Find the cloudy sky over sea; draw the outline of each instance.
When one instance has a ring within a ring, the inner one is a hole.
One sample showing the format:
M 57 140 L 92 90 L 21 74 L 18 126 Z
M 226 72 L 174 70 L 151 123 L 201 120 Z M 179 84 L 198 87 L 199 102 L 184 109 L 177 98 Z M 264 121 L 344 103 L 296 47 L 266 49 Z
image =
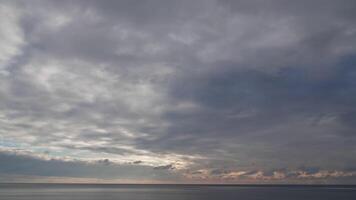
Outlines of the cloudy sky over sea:
M 107 182 L 152 183 L 356 183 L 356 1 L 352 0 L 162 0 L 88 0 L 38 1 L 34 0 L 12 1 L 0 0 L 0 181 L 5 182 Z

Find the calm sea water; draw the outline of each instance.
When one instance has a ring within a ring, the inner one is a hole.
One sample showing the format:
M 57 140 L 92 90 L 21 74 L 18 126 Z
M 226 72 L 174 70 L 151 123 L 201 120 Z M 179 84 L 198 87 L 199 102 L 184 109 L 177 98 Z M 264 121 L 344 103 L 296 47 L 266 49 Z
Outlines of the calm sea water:
M 81 185 L 77 184 L 70 185 L 66 184 L 0 184 L 0 200 L 356 200 L 356 186 L 262 186 L 212 186 L 190 185 L 89 185 L 85 184 Z

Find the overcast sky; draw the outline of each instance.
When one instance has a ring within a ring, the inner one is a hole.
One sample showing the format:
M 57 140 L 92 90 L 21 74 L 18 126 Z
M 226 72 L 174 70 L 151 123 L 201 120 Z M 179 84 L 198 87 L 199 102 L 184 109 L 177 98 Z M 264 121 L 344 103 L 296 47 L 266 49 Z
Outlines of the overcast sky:
M 356 0 L 145 0 L 115 0 L 38 1 L 34 0 L 12 1 L 0 0 L 0 182 L 115 182 L 146 183 L 356 183 Z

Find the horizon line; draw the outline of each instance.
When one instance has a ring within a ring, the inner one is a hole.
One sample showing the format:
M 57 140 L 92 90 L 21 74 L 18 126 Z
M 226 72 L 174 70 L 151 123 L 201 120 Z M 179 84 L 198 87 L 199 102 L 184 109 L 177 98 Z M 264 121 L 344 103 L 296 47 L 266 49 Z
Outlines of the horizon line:
M 257 183 L 251 184 L 242 184 L 214 183 L 210 184 L 200 183 L 81 183 L 75 182 L 71 183 L 51 182 L 32 182 L 34 183 L 28 182 L 0 182 L 0 185 L 9 184 L 19 184 L 28 185 L 32 184 L 43 185 L 45 184 L 50 185 L 149 185 L 155 185 L 166 186 L 164 185 L 171 186 L 239 186 L 243 187 L 258 186 L 273 186 L 312 186 L 316 187 L 333 186 L 341 186 L 356 187 L 356 184 L 291 184 L 287 183 L 283 184 L 265 183 L 261 184 Z

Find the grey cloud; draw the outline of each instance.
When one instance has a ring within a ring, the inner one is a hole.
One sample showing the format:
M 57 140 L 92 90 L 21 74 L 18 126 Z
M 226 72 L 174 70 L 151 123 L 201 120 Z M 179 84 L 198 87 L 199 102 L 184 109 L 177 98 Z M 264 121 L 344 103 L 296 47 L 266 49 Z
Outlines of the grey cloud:
M 306 180 L 311 181 L 315 183 L 321 182 L 326 180 L 333 181 L 344 181 L 352 182 L 355 178 L 356 174 L 355 171 L 343 170 L 333 170 L 313 169 L 304 167 L 305 170 L 301 169 L 282 169 L 265 171 L 259 170 L 249 170 L 251 171 L 216 169 L 208 170 L 208 173 L 204 173 L 202 170 L 198 171 L 188 172 L 186 176 L 194 180 L 208 179 L 206 180 L 217 178 L 233 183 L 236 182 L 242 182 L 247 180 L 251 180 L 268 181 L 276 183 L 287 183 L 285 182 L 294 183 L 300 183 Z
M 93 147 L 88 146 L 84 146 L 66 145 L 58 145 L 64 147 L 68 149 L 86 150 L 92 151 L 94 152 L 98 152 L 109 153 L 119 155 L 127 155 L 132 153 L 134 152 L 126 149 L 113 147 L 107 146 L 109 147 L 97 146 L 91 146 Z
M 6 147 L 38 148 L 49 153 L 65 156 L 94 156 L 97 161 L 95 167 L 74 163 L 65 163 L 76 169 L 85 168 L 88 172 L 84 176 L 97 173 L 96 169 L 102 167 L 110 169 L 104 176 L 115 173 L 113 160 L 126 157 L 125 163 L 135 163 L 139 167 L 147 164 L 158 169 L 174 169 L 174 165 L 168 163 L 183 162 L 192 172 L 202 168 L 217 169 L 216 174 L 225 174 L 238 168 L 246 171 L 245 176 L 263 172 L 261 176 L 273 176 L 274 169 L 301 166 L 324 166 L 324 170 L 329 171 L 355 167 L 355 122 L 356 72 L 353 66 L 356 48 L 355 2 L 351 0 L 331 1 L 285 1 L 273 0 L 231 1 L 227 0 L 191 1 L 50 1 L 42 2 L 33 0 L 2 3 L 5 10 L 17 15 L 7 21 L 0 21 L 0 25 L 19 39 L 6 35 L 0 41 L 5 41 L 4 48 L 15 48 L 14 54 L 0 51 L 0 61 L 6 63 L 5 67 L 0 68 L 0 109 L 0 145 Z M 57 161 L 33 161 L 37 167 L 48 166 Z M 319 173 L 303 169 L 307 175 Z M 45 175 L 64 175 L 50 171 Z M 31 171 L 21 168 L 17 173 Z
M 352 111 L 354 95 L 353 71 L 351 63 L 340 63 L 337 73 L 326 79 L 312 80 L 304 70 L 286 69 L 277 74 L 272 74 L 256 71 L 243 71 L 232 68 L 225 72 L 209 74 L 205 76 L 198 74 L 175 84 L 172 90 L 173 95 L 178 99 L 184 102 L 192 102 L 200 107 L 195 110 L 183 111 L 173 111 L 166 113 L 166 118 L 172 122 L 168 130 L 169 134 L 155 141 L 139 141 L 146 148 L 159 148 L 159 151 L 174 151 L 206 153 L 211 156 L 219 146 L 224 146 L 225 150 L 229 149 L 228 144 L 237 137 L 236 143 L 236 149 L 241 146 L 241 150 L 232 150 L 235 145 L 231 145 L 231 151 L 248 151 L 249 147 L 245 147 L 243 141 L 251 146 L 251 139 L 255 141 L 261 141 L 265 149 L 270 141 L 272 146 L 279 146 L 270 157 L 281 156 L 280 148 L 287 148 L 291 154 L 291 145 L 305 135 L 309 141 L 315 140 L 313 146 L 304 140 L 296 145 L 304 146 L 306 152 L 313 152 L 328 151 L 332 142 L 336 144 L 335 137 L 344 142 L 346 135 L 353 138 L 354 134 L 353 128 L 347 128 L 343 125 L 345 120 L 341 117 Z M 328 143 L 323 144 L 320 139 L 323 135 L 335 135 Z M 320 115 L 327 115 L 317 124 L 312 123 L 313 119 L 318 119 Z M 329 163 L 330 155 L 319 156 L 325 163 Z M 261 149 L 261 158 L 269 155 Z M 352 145 L 352 141 L 347 148 L 343 142 L 343 147 L 349 149 Z M 303 157 L 308 153 L 297 152 Z M 290 159 L 287 152 L 286 159 Z M 348 154 L 346 149 L 343 154 Z M 255 150 L 260 149 L 256 145 Z
M 96 161 L 100 164 L 107 165 L 109 165 L 113 163 L 108 159 L 102 159 L 104 160 L 100 160 Z
M 213 175 L 217 175 L 226 174 L 230 172 L 231 171 L 220 169 L 214 169 L 210 171 L 210 174 Z
M 27 155 L 16 154 L 9 152 L 0 152 L 0 160 L 2 164 L 0 167 L 1 172 L 7 174 L 18 174 L 22 175 L 47 176 L 70 177 L 84 178 L 119 179 L 127 179 L 136 180 L 141 177 L 145 177 L 145 179 L 150 180 L 154 177 L 156 179 L 167 180 L 175 178 L 173 174 L 170 178 L 168 174 L 162 174 L 152 171 L 152 168 L 148 166 L 140 165 L 135 166 L 122 164 L 116 164 L 109 161 L 109 159 L 104 159 L 93 163 L 76 160 L 68 161 L 57 159 L 44 160 Z
M 155 167 L 152 169 L 159 170 L 168 170 L 175 169 L 175 167 L 171 164 L 167 165 L 164 165 Z

